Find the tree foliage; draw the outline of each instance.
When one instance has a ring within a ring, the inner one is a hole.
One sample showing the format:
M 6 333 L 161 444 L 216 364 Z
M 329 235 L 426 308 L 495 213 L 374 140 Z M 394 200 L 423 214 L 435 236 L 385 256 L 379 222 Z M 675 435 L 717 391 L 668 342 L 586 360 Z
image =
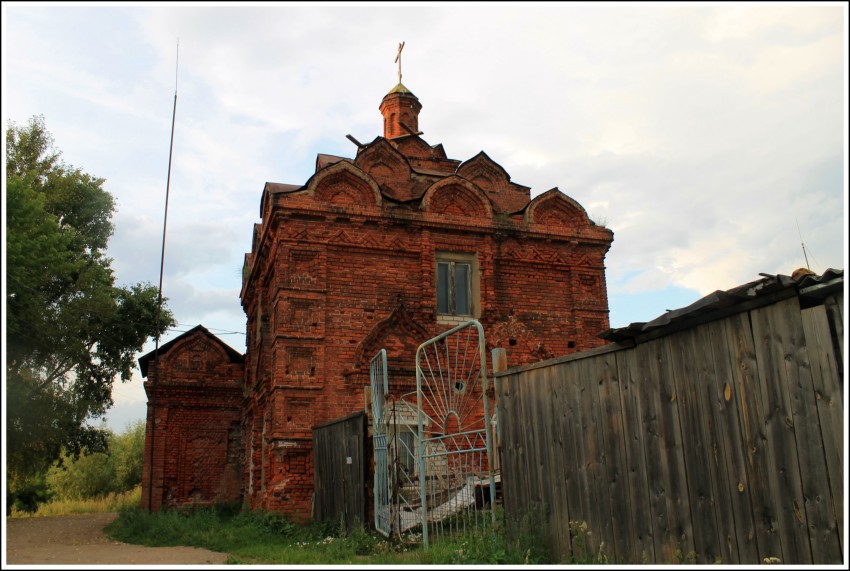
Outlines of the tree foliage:
M 117 492 L 128 491 L 141 484 L 143 472 L 146 425 L 145 421 L 141 420 L 129 426 L 125 432 L 114 437 L 113 444 L 110 444 L 110 451 L 116 465 L 115 473 L 116 477 L 115 483 Z
M 7 241 L 6 320 L 7 475 L 11 486 L 45 470 L 64 453 L 75 459 L 83 451 L 105 451 L 108 433 L 89 424 L 93 420 L 104 415 L 112 403 L 111 393 L 114 379 L 130 380 L 135 355 L 150 337 L 160 334 L 174 323 L 171 313 L 164 308 L 157 327 L 157 288 L 146 283 L 116 287 L 111 262 L 104 252 L 113 230 L 111 218 L 115 207 L 112 195 L 103 188 L 104 181 L 62 162 L 41 117 L 34 117 L 21 129 L 11 122 L 6 133 Z
M 61 461 L 49 469 L 46 480 L 50 490 L 59 500 L 83 500 L 105 496 L 110 493 L 119 493 L 126 492 L 141 484 L 145 434 L 145 421 L 139 421 L 127 427 L 124 433 L 118 435 L 108 432 L 108 451 L 81 455 L 76 460 L 64 453 Z

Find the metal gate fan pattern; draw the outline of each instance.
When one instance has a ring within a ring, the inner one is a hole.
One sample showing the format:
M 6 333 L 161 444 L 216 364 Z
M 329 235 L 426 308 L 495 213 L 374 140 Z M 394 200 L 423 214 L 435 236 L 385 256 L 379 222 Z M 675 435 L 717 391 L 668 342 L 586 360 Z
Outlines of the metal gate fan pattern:
M 485 517 L 479 508 L 495 500 L 495 480 L 491 461 L 493 440 L 491 430 L 492 404 L 489 400 L 484 331 L 479 321 L 471 320 L 425 342 L 417 349 L 416 360 L 418 425 L 420 438 L 419 460 L 420 494 L 423 542 L 427 546 L 432 534 L 436 537 L 462 530 L 465 526 L 486 523 Z M 490 524 L 495 523 L 495 512 L 490 509 Z
M 472 320 L 421 344 L 416 353 L 416 392 L 390 398 L 385 349 L 380 350 L 370 362 L 370 375 L 375 461 L 374 492 L 375 528 L 385 536 L 421 533 L 424 546 L 440 536 L 489 523 L 481 508 L 495 497 L 495 481 L 491 463 L 492 453 L 491 415 L 493 404 L 489 401 L 483 329 L 479 322 Z M 495 523 L 495 513 L 490 509 L 489 524 Z

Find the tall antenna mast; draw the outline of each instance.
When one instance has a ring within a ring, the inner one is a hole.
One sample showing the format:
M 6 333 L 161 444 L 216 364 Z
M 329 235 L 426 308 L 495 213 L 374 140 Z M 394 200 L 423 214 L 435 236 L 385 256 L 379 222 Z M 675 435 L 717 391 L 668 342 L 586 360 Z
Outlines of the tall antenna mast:
M 167 180 L 164 214 L 158 294 L 157 301 L 155 350 L 154 354 L 155 374 L 153 381 L 154 387 L 158 381 L 159 375 L 159 363 L 158 356 L 160 336 L 160 323 L 162 300 L 162 289 L 164 269 L 164 260 L 166 237 L 167 219 L 173 149 L 173 144 L 176 114 L 177 94 L 177 83 L 179 64 L 179 37 L 177 43 L 175 71 L 175 88 L 169 154 Z M 154 456 L 155 449 L 154 442 L 156 423 L 155 413 L 156 409 L 156 394 L 154 393 L 150 403 L 151 407 L 150 458 L 149 465 L 148 498 L 148 510 L 152 511 L 153 502 Z
M 162 300 L 162 288 L 164 268 L 164 258 L 166 239 L 168 204 L 170 189 L 170 183 L 173 149 L 173 144 L 176 114 L 177 94 L 177 76 L 179 65 L 179 37 L 177 43 L 177 48 L 175 72 L 175 87 L 169 155 L 165 203 L 161 253 L 161 261 L 159 279 L 156 322 L 157 328 L 155 351 L 155 359 L 158 373 L 158 354 L 160 334 L 159 329 Z
M 801 245 L 803 250 L 804 256 L 805 262 L 806 260 L 807 269 L 810 269 L 805 247 L 800 230 L 799 224 L 797 219 L 795 216 L 795 222 L 797 226 L 798 232 L 799 238 L 800 236 Z

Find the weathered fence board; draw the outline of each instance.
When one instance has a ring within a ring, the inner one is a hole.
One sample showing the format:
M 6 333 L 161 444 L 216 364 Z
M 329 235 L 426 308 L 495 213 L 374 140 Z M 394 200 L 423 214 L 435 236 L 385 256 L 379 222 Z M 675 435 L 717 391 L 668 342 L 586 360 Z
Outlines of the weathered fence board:
M 635 538 L 628 521 L 631 508 L 629 494 L 628 466 L 624 450 L 623 415 L 621 404 L 619 376 L 616 369 L 616 356 L 612 353 L 597 356 L 593 361 L 599 376 L 598 386 L 600 402 L 600 421 L 604 446 L 603 450 L 607 475 L 608 496 L 610 500 L 612 516 L 612 542 L 613 560 L 634 560 L 639 557 L 635 543 Z
M 843 374 L 843 363 L 845 362 L 844 349 L 844 300 L 843 296 L 833 295 L 825 299 L 824 306 L 829 317 L 830 326 L 833 332 L 832 338 L 837 348 L 838 364 L 839 374 Z M 843 382 L 842 384 L 842 395 L 843 393 Z
M 677 562 L 680 554 L 693 550 L 693 540 L 687 503 L 678 420 L 675 404 L 675 391 L 670 383 L 666 368 L 662 371 L 660 364 L 662 360 L 660 343 L 638 345 L 635 350 L 628 353 L 634 353 L 638 387 L 638 400 L 647 408 L 644 417 L 646 441 L 645 445 L 646 467 L 650 488 L 651 514 L 656 561 Z
M 689 553 L 694 552 L 694 530 L 689 503 L 684 449 L 677 392 L 672 372 L 668 365 L 669 359 L 663 340 L 655 344 L 654 351 L 650 358 L 650 369 L 656 371 L 660 401 L 659 413 L 661 421 L 662 449 L 664 453 L 665 480 L 662 485 L 668 490 L 666 495 L 669 531 L 667 548 L 672 556 L 682 559 Z
M 582 404 L 582 389 L 574 375 L 569 375 L 565 380 L 569 389 L 565 395 L 567 407 L 567 421 L 564 426 L 567 437 L 567 444 L 571 447 L 573 454 L 567 458 L 567 465 L 573 467 L 573 477 L 568 480 L 568 502 L 572 511 L 568 515 L 570 521 L 576 521 L 587 520 L 592 509 L 593 495 L 588 478 L 587 467 L 587 454 L 583 436 L 582 408 L 586 405 Z M 556 513 L 551 517 L 557 517 Z
M 571 358 L 500 373 L 497 393 L 502 441 L 502 474 L 506 517 L 512 522 L 535 506 L 547 509 L 546 536 L 558 561 L 584 558 L 602 551 L 613 563 L 697 563 L 752 564 L 776 557 L 786 564 L 842 564 L 844 480 L 843 455 L 843 343 L 835 334 L 843 331 L 842 298 L 836 296 L 830 303 L 801 310 L 798 297 L 777 296 L 761 304 L 750 304 L 741 310 L 632 345 L 621 344 L 608 351 L 594 351 Z M 592 535 L 581 534 L 574 523 L 585 521 Z
M 558 370 L 545 371 L 544 377 L 547 389 L 546 407 L 549 418 L 553 419 L 549 447 L 550 461 L 552 465 L 552 484 L 550 488 L 551 497 L 549 501 L 548 518 L 548 527 L 551 535 L 556 538 L 560 545 L 558 549 L 566 557 L 570 552 L 571 543 L 570 539 L 569 518 L 550 518 L 551 514 L 565 513 L 572 514 L 572 508 L 569 504 L 568 485 L 567 480 L 572 471 L 565 464 L 565 459 L 569 457 L 567 440 L 568 436 L 565 430 L 565 424 L 566 416 L 564 410 L 559 410 L 558 403 L 564 401 L 564 387 L 559 378 Z
M 636 380 L 635 352 L 620 352 L 615 354 L 617 370 L 621 373 L 620 382 L 620 393 L 623 422 L 623 433 L 626 473 L 628 481 L 629 497 L 628 527 L 633 535 L 633 552 L 626 560 L 638 562 L 655 560 L 655 553 L 652 512 L 650 506 L 647 467 L 645 460 L 645 448 L 646 428 L 644 420 L 645 411 L 639 394 L 639 384 Z
M 763 417 L 766 427 L 768 462 L 768 477 L 778 510 L 779 532 L 782 549 L 782 561 L 808 564 L 812 562 L 804 511 L 803 499 L 790 399 L 787 386 L 789 382 L 785 362 L 788 351 L 787 343 L 791 334 L 778 319 L 771 305 L 750 312 L 754 335 L 757 345 L 757 361 L 762 390 Z
M 787 377 L 792 416 L 792 425 L 797 445 L 805 520 L 814 564 L 823 564 L 840 559 L 841 555 L 836 523 L 832 513 L 832 493 L 830 489 L 823 445 L 813 386 L 812 377 L 801 314 L 795 298 L 782 303 L 792 305 L 786 309 L 779 305 L 771 307 L 781 330 L 789 332 L 785 347 Z
M 727 327 L 728 342 L 733 345 L 730 354 L 734 359 L 732 370 L 737 383 L 745 447 L 746 446 L 748 482 L 744 482 L 745 490 L 750 496 L 756 530 L 757 545 L 760 561 L 772 557 L 780 557 L 782 553 L 780 538 L 778 532 L 778 517 L 779 509 L 771 491 L 768 473 L 767 439 L 764 428 L 760 387 L 761 382 L 756 361 L 755 343 L 747 314 L 739 314 L 724 321 Z
M 547 448 L 547 456 L 546 460 L 551 474 L 549 481 L 549 498 L 547 503 L 551 508 L 551 513 L 570 513 L 567 501 L 566 483 L 565 479 L 566 475 L 563 464 L 565 456 L 564 451 L 562 426 L 563 418 L 559 414 L 555 404 L 558 400 L 559 384 L 556 377 L 557 371 L 553 370 L 546 370 L 542 377 L 545 389 L 545 393 L 543 417 L 553 421 L 546 423 L 547 428 L 544 436 Z M 558 548 L 559 552 L 566 558 L 569 553 L 569 524 L 562 518 L 553 518 L 549 520 L 548 530 L 553 543 L 561 544 Z
M 544 465 L 541 455 L 540 447 L 542 443 L 542 435 L 538 432 L 543 429 L 542 417 L 539 410 L 541 400 L 545 399 L 545 391 L 536 391 L 535 394 L 525 394 L 521 404 L 524 418 L 535 420 L 523 424 L 522 446 L 526 465 L 535 467 L 534 482 L 534 496 L 530 497 L 528 505 L 541 508 L 546 505 L 546 496 L 548 489 L 544 484 L 545 473 L 547 469 Z
M 522 512 L 522 479 L 525 475 L 522 460 L 522 453 L 519 434 L 523 427 L 517 419 L 523 417 L 514 407 L 498 410 L 498 427 L 500 460 L 502 479 L 502 489 L 503 507 L 506 512 L 516 514 Z M 516 403 L 520 397 L 513 391 L 513 380 L 509 377 L 495 379 L 496 391 L 500 394 L 511 399 Z M 501 460 L 506 457 L 515 458 L 514 462 L 506 464 Z
M 718 421 L 718 409 L 724 400 L 723 389 L 717 387 L 718 367 L 717 362 L 723 355 L 715 355 L 709 328 L 710 323 L 702 327 L 690 330 L 697 361 L 698 385 L 698 402 L 701 420 L 705 430 L 709 446 L 706 450 L 712 485 L 712 500 L 716 519 L 717 543 L 718 552 L 714 556 L 717 561 L 740 561 L 737 541 L 733 540 L 735 525 L 735 521 L 730 500 L 733 488 L 729 481 L 729 469 L 726 462 L 725 449 L 729 446 L 738 444 L 729 441 Z
M 688 437 L 683 448 L 687 478 L 689 502 L 693 524 L 694 548 L 695 554 L 700 562 L 713 562 L 720 554 L 715 509 L 715 498 L 712 469 L 708 461 L 707 455 L 711 449 L 711 443 L 707 435 L 707 426 L 701 410 L 705 397 L 700 389 L 704 382 L 702 372 L 698 367 L 698 354 L 693 330 L 687 330 L 664 339 L 666 345 L 679 400 L 678 405 L 682 433 Z
M 581 425 L 585 456 L 586 479 L 589 486 L 592 509 L 583 516 L 593 531 L 587 542 L 591 551 L 598 552 L 602 542 L 610 546 L 613 541 L 611 507 L 607 492 L 607 471 L 605 463 L 601 429 L 602 423 L 599 413 L 598 377 L 595 369 L 589 360 L 580 362 L 581 378 L 590 381 L 582 386 L 581 395 Z
M 730 350 L 728 343 L 728 322 L 724 320 L 707 324 L 708 344 L 717 363 L 714 389 L 716 397 L 716 405 L 713 409 L 714 422 L 718 431 L 717 441 L 722 449 L 724 464 L 723 492 L 720 499 L 728 498 L 731 514 L 721 518 L 726 530 L 725 539 L 728 545 L 728 553 L 724 553 L 723 559 L 727 561 L 759 561 L 752 508 L 748 496 L 743 492 L 747 489 L 746 442 L 741 432 L 741 418 L 739 412 L 741 401 L 734 374 L 738 364 L 734 358 L 734 351 Z M 729 522 L 734 522 L 730 530 Z
M 843 404 L 834 346 L 830 341 L 830 332 L 829 319 L 825 308 L 818 306 L 802 312 L 803 324 L 812 370 L 813 391 L 815 396 L 819 423 L 822 427 L 823 447 L 832 497 L 831 512 L 836 521 L 839 543 L 844 537 L 843 505 L 835 502 L 841 495 L 845 481 L 844 477 L 842 451 L 843 447 Z M 844 546 L 839 544 L 840 550 Z
M 595 492 L 592 488 L 588 472 L 588 465 L 591 461 L 592 447 L 588 448 L 585 438 L 586 413 L 589 405 L 582 401 L 584 393 L 579 385 L 574 371 L 561 369 L 553 373 L 545 373 L 541 371 L 541 375 L 546 374 L 556 382 L 560 379 L 560 383 L 565 389 L 558 394 L 557 406 L 561 407 L 566 413 L 560 420 L 560 433 L 567 449 L 563 464 L 563 473 L 569 510 L 567 517 L 558 517 L 557 513 L 550 514 L 550 519 L 562 519 L 561 529 L 566 522 L 567 531 L 558 551 L 563 554 L 565 549 L 572 549 L 576 557 L 580 559 L 585 556 L 585 550 L 593 550 L 593 545 L 585 542 L 584 538 L 573 534 L 579 529 L 570 527 L 570 522 L 579 523 L 589 519 L 594 499 Z M 548 509 L 553 510 L 555 506 L 549 505 Z

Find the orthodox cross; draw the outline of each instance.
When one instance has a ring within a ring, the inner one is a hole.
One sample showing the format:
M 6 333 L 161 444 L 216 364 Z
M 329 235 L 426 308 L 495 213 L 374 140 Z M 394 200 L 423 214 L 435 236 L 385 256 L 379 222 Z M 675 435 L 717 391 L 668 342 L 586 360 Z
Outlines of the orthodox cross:
M 404 41 L 399 44 L 397 55 L 394 61 L 398 63 L 398 68 L 399 84 L 401 84 L 402 75 L 401 68 L 401 53 L 404 46 Z

